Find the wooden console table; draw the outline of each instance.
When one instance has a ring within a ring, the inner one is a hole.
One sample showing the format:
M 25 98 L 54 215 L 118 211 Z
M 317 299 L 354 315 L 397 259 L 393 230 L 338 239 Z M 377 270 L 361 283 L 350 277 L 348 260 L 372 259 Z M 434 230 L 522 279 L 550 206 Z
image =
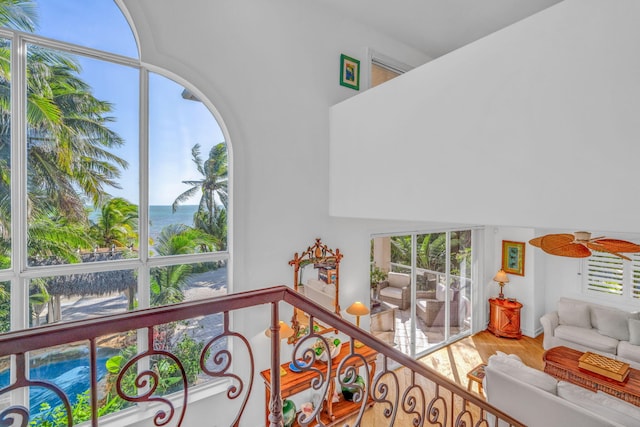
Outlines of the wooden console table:
M 491 298 L 489 301 L 490 310 L 488 330 L 495 335 L 499 337 L 513 338 L 520 339 L 522 335 L 520 328 L 520 312 L 522 304 L 514 300 L 495 298 Z
M 578 364 L 582 352 L 567 347 L 562 346 L 549 349 L 543 355 L 543 360 L 545 363 L 544 371 L 549 374 L 561 380 L 567 381 L 585 388 L 593 390 L 600 390 L 637 406 L 640 406 L 640 371 L 632 368 L 629 371 L 629 376 L 626 381 L 620 382 L 587 370 L 580 368 Z
M 344 400 L 343 395 L 339 393 L 340 400 L 333 403 L 331 398 L 335 390 L 335 376 L 339 364 L 350 352 L 350 345 L 346 342 L 342 345 L 340 353 L 332 361 L 331 376 L 327 395 L 324 400 L 321 415 L 323 423 L 329 426 L 336 424 L 359 411 L 360 404 Z M 281 395 L 283 399 L 295 394 L 308 390 L 313 379 L 318 378 L 317 372 L 309 371 L 295 372 L 290 369 L 290 361 L 280 366 L 287 373 L 281 377 Z M 363 356 L 369 368 L 371 382 L 375 374 L 377 352 L 365 345 L 359 348 L 355 348 L 355 352 Z M 265 386 L 265 407 L 266 425 L 268 425 L 269 408 L 271 397 L 271 369 L 261 371 Z M 316 361 L 314 367 L 326 374 L 327 364 L 321 361 Z M 351 366 L 358 367 L 362 366 L 362 360 L 353 358 L 353 363 L 344 366 Z M 373 401 L 369 401 L 368 406 L 373 405 Z M 294 426 L 298 425 L 296 420 Z

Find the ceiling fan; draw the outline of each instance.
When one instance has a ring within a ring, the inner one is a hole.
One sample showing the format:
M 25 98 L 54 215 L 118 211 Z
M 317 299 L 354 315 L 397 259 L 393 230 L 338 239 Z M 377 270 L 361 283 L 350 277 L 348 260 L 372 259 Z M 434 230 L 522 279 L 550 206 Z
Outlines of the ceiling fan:
M 636 253 L 640 252 L 640 245 L 627 241 L 602 237 L 591 238 L 591 232 L 580 231 L 573 234 L 550 234 L 532 239 L 528 242 L 533 246 L 541 248 L 545 252 L 553 255 L 582 258 L 591 256 L 592 250 L 597 251 L 606 252 L 627 260 L 631 259 L 621 253 Z

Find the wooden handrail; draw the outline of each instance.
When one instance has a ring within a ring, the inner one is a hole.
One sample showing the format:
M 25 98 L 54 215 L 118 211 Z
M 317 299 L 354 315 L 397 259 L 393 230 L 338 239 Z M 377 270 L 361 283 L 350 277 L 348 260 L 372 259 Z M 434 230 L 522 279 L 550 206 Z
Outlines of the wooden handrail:
M 284 302 L 308 314 L 311 318 L 316 319 L 350 337 L 352 342 L 359 341 L 382 355 L 385 362 L 392 360 L 410 370 L 413 376 L 418 376 L 437 385 L 436 389 L 445 389 L 464 402 L 479 408 L 480 418 L 490 414 L 512 425 L 518 426 L 522 424 L 434 370 L 393 348 L 351 323 L 346 321 L 320 306 L 301 294 L 286 286 L 276 286 L 267 288 L 231 294 L 224 296 L 141 310 L 84 320 L 43 326 L 0 335 L 0 356 L 13 355 L 19 356 L 40 349 L 83 341 L 92 342 L 91 351 L 95 353 L 95 338 L 107 335 L 147 328 L 150 332 L 154 326 L 217 313 L 225 313 L 225 335 L 228 331 L 228 314 L 236 310 L 271 304 L 271 329 L 277 333 L 272 333 L 271 342 L 273 347 L 271 364 L 273 373 L 271 386 L 274 412 L 271 418 L 276 426 L 282 420 L 279 375 L 275 374 L 279 368 L 278 303 Z M 28 385 L 28 378 L 21 378 L 20 386 Z M 11 386 L 0 390 L 0 394 L 10 391 L 15 387 Z M 485 421 L 477 420 L 473 425 L 490 425 Z M 367 385 L 367 390 L 373 394 L 373 383 Z M 154 353 L 154 349 L 147 349 L 147 356 Z

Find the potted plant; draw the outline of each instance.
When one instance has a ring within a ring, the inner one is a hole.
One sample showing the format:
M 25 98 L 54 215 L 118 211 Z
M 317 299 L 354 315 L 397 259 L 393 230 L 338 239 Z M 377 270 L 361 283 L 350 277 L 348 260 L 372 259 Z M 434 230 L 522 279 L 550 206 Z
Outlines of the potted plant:
M 379 283 L 387 279 L 387 273 L 374 264 L 371 269 L 370 273 L 370 277 L 371 295 L 372 300 L 377 301 L 378 297 L 378 287 Z

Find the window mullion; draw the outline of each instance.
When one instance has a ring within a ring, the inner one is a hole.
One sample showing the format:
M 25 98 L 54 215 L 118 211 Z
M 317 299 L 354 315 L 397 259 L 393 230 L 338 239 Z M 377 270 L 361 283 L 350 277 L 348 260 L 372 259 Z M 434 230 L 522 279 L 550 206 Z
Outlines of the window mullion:
M 140 68 L 139 119 L 139 184 L 139 206 L 138 210 L 139 218 L 138 224 L 139 242 L 139 255 L 141 264 L 147 266 L 138 270 L 138 301 L 140 308 L 148 308 L 150 305 L 149 285 L 150 281 L 150 273 L 148 265 L 149 261 L 149 146 L 149 108 L 148 104 L 149 94 L 149 72 L 144 68 Z
M 11 292 L 11 329 L 20 329 L 29 327 L 28 310 L 28 280 L 18 280 L 20 273 L 26 269 L 27 259 L 27 223 L 26 219 L 27 205 L 26 189 L 27 185 L 26 122 L 27 90 L 26 73 L 27 51 L 26 41 L 17 35 L 12 42 L 11 67 L 11 150 L 10 158 L 11 170 L 11 252 L 13 277 Z

